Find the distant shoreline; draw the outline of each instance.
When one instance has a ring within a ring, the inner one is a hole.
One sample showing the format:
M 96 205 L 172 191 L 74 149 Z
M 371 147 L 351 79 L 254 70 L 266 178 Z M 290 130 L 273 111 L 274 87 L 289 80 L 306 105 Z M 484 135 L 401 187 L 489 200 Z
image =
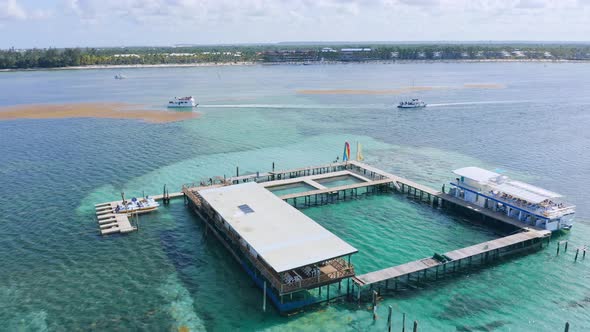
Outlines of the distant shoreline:
M 48 71 L 71 70 L 107 69 L 123 69 L 146 68 L 164 68 L 187 67 L 203 67 L 226 66 L 250 66 L 258 64 L 254 62 L 238 62 L 216 63 L 212 62 L 210 63 L 201 63 L 179 64 L 140 64 L 118 65 L 99 65 L 77 66 L 60 67 L 38 68 L 29 68 L 7 69 L 0 69 L 0 72 L 34 71 Z
M 446 59 L 434 60 L 430 59 L 420 60 L 378 60 L 356 61 L 323 61 L 301 62 L 214 62 L 181 64 L 140 64 L 118 65 L 97 65 L 79 66 L 39 68 L 0 69 L 1 72 L 38 71 L 82 70 L 105 69 L 125 69 L 148 68 L 171 68 L 194 67 L 252 66 L 259 65 L 318 65 L 351 64 L 396 64 L 419 63 L 426 63 L 430 64 L 435 63 L 511 63 L 515 62 L 520 63 L 590 63 L 590 60 L 549 59 Z

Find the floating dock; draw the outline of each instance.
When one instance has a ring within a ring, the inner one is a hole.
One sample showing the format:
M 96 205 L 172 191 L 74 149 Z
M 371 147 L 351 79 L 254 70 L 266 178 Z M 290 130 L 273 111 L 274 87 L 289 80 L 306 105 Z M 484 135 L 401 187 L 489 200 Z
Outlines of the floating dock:
M 132 225 L 129 219 L 132 215 L 135 216 L 135 212 L 129 213 L 116 213 L 116 207 L 123 204 L 122 199 L 117 201 L 114 201 L 96 204 L 95 209 L 96 219 L 99 226 L 100 235 L 107 235 L 121 233 L 129 233 L 137 230 L 137 227 Z M 185 194 L 181 192 L 178 192 L 170 194 L 169 193 L 152 196 L 156 201 L 181 197 Z M 139 211 L 138 214 L 148 213 L 157 210 L 157 208 Z
M 480 265 L 503 256 L 529 249 L 542 248 L 551 233 L 495 212 L 456 198 L 443 192 L 356 161 L 345 162 L 276 171 L 262 172 L 240 176 L 237 169 L 235 177 L 213 177 L 196 184 L 184 184 L 181 192 L 154 196 L 158 201 L 183 196 L 186 203 L 206 224 L 205 230 L 213 234 L 263 291 L 263 310 L 268 297 L 281 313 L 291 312 L 305 306 L 345 296 L 352 298 L 356 295 L 360 302 L 363 288 L 397 289 L 399 283 L 442 276 L 468 266 Z M 397 191 L 410 198 L 441 208 L 454 207 L 471 213 L 484 220 L 505 225 L 517 233 L 508 236 L 357 276 L 351 258 L 357 250 L 300 212 L 298 208 L 328 204 L 370 194 Z M 127 215 L 115 215 L 113 210 L 120 201 L 97 204 L 97 216 L 102 234 L 123 233 L 135 230 Z M 342 290 L 342 281 L 346 281 L 346 289 Z

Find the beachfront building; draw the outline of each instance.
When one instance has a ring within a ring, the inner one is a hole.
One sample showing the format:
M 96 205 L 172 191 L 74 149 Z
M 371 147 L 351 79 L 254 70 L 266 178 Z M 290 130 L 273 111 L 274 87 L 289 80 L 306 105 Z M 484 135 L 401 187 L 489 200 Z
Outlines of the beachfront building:
M 576 207 L 563 201 L 562 195 L 523 182 L 510 179 L 506 176 L 477 167 L 466 167 L 455 170 L 454 173 L 458 176 L 455 181 L 451 183 L 452 187 L 450 191 L 451 195 L 487 209 L 503 213 L 526 224 L 553 231 L 564 229 L 568 229 L 572 227 Z
M 373 49 L 369 48 L 342 48 L 340 51 L 340 61 L 367 61 L 373 59 L 372 54 Z
M 289 63 L 308 62 L 318 61 L 319 59 L 317 50 L 305 49 L 297 50 L 280 50 L 266 51 L 262 52 L 262 57 L 265 62 L 285 62 Z
M 263 291 L 263 302 L 268 297 L 282 314 L 308 305 L 325 301 L 348 294 L 350 287 L 350 279 L 355 273 L 350 257 L 358 251 L 356 249 L 256 182 L 249 182 L 240 184 L 210 188 L 188 188 L 183 191 L 188 198 L 189 204 L 254 281 Z M 346 280 L 345 289 L 341 283 Z

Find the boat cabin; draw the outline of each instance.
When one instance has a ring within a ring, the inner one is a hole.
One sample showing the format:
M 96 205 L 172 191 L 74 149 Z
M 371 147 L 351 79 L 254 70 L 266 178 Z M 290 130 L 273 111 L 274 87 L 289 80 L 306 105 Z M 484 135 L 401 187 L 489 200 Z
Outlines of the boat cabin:
M 563 201 L 563 195 L 519 181 L 513 180 L 506 176 L 477 167 L 465 167 L 453 171 L 457 176 L 449 194 L 466 201 L 494 211 L 504 213 L 508 216 L 527 224 L 552 231 L 563 229 L 568 229 L 572 227 L 575 210 L 574 206 Z

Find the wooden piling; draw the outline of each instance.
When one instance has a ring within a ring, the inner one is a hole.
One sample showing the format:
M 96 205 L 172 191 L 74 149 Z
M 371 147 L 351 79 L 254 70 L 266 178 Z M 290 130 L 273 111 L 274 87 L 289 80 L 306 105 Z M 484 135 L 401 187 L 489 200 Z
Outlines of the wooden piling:
M 566 322 L 564 332 L 569 332 L 569 328 L 570 326 L 569 322 Z
M 406 315 L 407 314 L 403 313 L 402 328 L 402 332 L 405 332 L 405 327 Z
M 413 328 L 413 332 L 418 332 L 418 322 L 416 321 L 414 321 Z
M 391 332 L 392 326 L 392 313 L 393 311 L 392 306 L 388 306 L 388 318 L 387 322 L 388 328 L 388 332 Z
M 264 281 L 263 286 L 263 312 L 267 311 L 266 310 L 266 291 L 267 293 L 266 281 Z

